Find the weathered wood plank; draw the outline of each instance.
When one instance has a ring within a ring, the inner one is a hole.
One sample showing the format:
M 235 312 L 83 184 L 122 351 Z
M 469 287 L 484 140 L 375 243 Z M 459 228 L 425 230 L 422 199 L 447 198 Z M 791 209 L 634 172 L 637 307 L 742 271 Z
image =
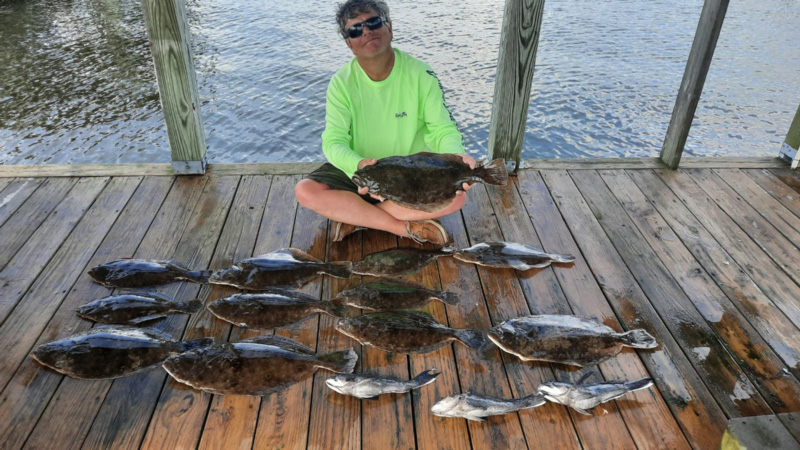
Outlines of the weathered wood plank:
M 792 170 L 784 167 L 785 168 L 777 168 L 770 170 L 775 176 L 799 193 L 800 193 L 800 177 L 796 170 Z
M 24 245 L 41 224 L 58 205 L 75 184 L 78 179 L 68 178 L 45 180 L 40 184 L 35 184 L 36 190 L 0 227 L 0 234 L 4 237 L 0 242 L 0 269 L 5 267 L 18 250 Z M 8 186 L 21 189 L 25 186 Z M 23 192 L 14 198 L 21 198 Z
M 150 419 L 167 376 L 165 371 L 160 369 L 114 380 L 106 396 L 84 444 L 83 448 L 140 448 Z M 209 178 L 204 188 L 200 201 L 191 214 L 188 225 L 182 235 L 173 259 L 193 268 L 207 268 L 239 180 L 238 177 Z M 156 324 L 155 328 L 162 330 L 177 338 L 183 334 L 188 318 L 184 315 L 173 315 Z M 182 283 L 174 287 L 170 286 L 166 291 L 174 296 L 176 300 L 185 301 L 197 297 L 200 287 L 193 283 Z M 176 405 L 177 410 L 190 406 L 187 404 Z M 192 400 L 187 387 L 187 395 L 184 401 Z M 162 253 L 161 257 L 170 256 Z
M 784 183 L 767 170 L 763 169 L 747 169 L 742 171 L 759 185 L 762 189 L 768 193 L 779 202 L 787 209 L 800 218 L 800 195 L 793 189 Z
M 783 412 L 800 410 L 800 384 L 789 372 L 789 368 L 785 365 L 743 315 L 724 294 L 690 252 L 676 237 L 665 220 L 657 213 L 631 179 L 620 171 L 604 171 L 600 173 L 605 183 L 627 213 L 633 224 L 661 260 L 664 266 L 683 290 L 690 301 L 715 332 L 720 340 L 774 411 Z M 614 216 L 617 208 L 604 208 L 605 216 Z M 696 350 L 707 361 L 706 352 L 715 351 L 711 348 Z M 683 312 L 690 310 L 691 305 L 683 303 Z M 628 220 L 608 222 L 623 222 L 628 227 Z M 701 349 L 697 347 L 684 346 L 686 348 Z M 662 313 L 667 318 L 669 313 Z
M 799 443 L 800 441 L 800 413 L 794 412 L 796 413 L 785 413 L 776 415 L 786 428 Z
M 727 420 L 722 411 L 656 312 L 597 221 L 575 185 L 565 171 L 541 172 L 547 186 L 525 185 L 532 202 L 542 207 L 548 206 L 551 212 L 533 217 L 533 221 L 546 249 L 554 251 L 565 251 L 575 255 L 581 253 L 624 329 L 643 328 L 658 339 L 659 346 L 656 350 L 636 352 L 655 381 L 657 387 L 693 447 L 704 448 L 713 448 L 717 446 Z M 555 220 L 560 233 L 551 242 L 538 222 L 545 219 Z M 567 225 L 558 225 L 559 214 Z M 541 183 L 535 178 L 528 176 L 527 181 Z M 577 246 L 571 244 L 570 233 Z M 578 298 L 582 298 L 582 293 L 578 292 Z M 562 231 L 566 227 L 570 232 Z
M 13 215 L 22 204 L 26 202 L 32 193 L 36 191 L 45 180 L 39 179 L 23 178 L 25 179 L 0 179 L 0 226 L 4 225 L 7 220 Z

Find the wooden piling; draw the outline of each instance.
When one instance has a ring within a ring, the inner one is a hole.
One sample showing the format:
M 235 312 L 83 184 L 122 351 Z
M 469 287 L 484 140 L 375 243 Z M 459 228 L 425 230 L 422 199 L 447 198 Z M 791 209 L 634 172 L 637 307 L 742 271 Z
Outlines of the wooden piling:
M 705 0 L 696 32 L 679 91 L 662 148 L 660 157 L 663 162 L 673 170 L 678 167 L 695 112 L 709 68 L 727 9 L 729 0 Z
M 796 169 L 800 160 L 800 106 L 799 106 L 783 144 L 779 156 L 791 162 L 792 169 Z

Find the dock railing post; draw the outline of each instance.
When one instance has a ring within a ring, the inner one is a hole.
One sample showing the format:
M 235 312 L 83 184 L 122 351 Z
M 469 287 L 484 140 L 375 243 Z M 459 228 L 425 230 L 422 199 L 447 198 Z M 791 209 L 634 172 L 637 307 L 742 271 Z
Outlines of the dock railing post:
M 792 169 L 797 169 L 798 165 L 800 162 L 800 106 L 799 106 L 786 137 L 781 148 L 779 156 L 789 161 Z
M 184 0 L 142 0 L 145 21 L 156 71 L 162 108 L 165 118 L 173 168 L 176 174 L 204 174 L 206 169 L 206 143 L 200 111 L 200 105 Z
M 536 53 L 540 34 L 545 0 L 506 0 L 499 54 L 490 127 L 488 150 L 491 159 L 502 158 L 516 161 L 514 172 L 519 166 L 530 98 Z
M 728 5 L 729 0 L 705 0 L 692 46 L 676 101 L 662 148 L 660 158 L 667 166 L 674 170 L 678 167 L 691 126 L 694 115 L 712 59 Z

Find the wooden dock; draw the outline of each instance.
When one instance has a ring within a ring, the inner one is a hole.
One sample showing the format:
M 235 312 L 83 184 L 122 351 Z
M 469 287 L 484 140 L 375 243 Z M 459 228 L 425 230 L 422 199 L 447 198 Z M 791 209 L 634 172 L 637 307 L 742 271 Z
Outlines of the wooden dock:
M 321 370 L 305 381 L 265 398 L 209 395 L 175 382 L 160 368 L 117 380 L 86 381 L 67 378 L 36 364 L 28 355 L 37 345 L 91 328 L 92 324 L 75 316 L 76 307 L 111 293 L 85 275 L 90 266 L 124 257 L 174 259 L 193 268 L 223 268 L 242 258 L 292 246 L 329 261 L 352 260 L 386 248 L 416 245 L 383 232 L 367 231 L 334 244 L 328 221 L 296 205 L 292 188 L 301 175 L 240 174 L 211 170 L 207 176 L 82 176 L 0 178 L 0 390 L 0 449 L 121 449 L 224 449 L 551 448 L 646 449 L 719 447 L 728 419 L 800 412 L 800 175 L 777 164 L 768 168 L 682 168 L 676 172 L 644 167 L 527 169 L 504 188 L 475 186 L 463 211 L 444 220 L 458 247 L 502 239 L 575 255 L 575 265 L 523 272 L 483 268 L 443 258 L 411 279 L 460 294 L 460 306 L 429 305 L 428 312 L 452 327 L 486 329 L 504 320 L 526 314 L 570 314 L 598 320 L 618 330 L 644 328 L 661 343 L 656 350 L 626 351 L 598 366 L 595 381 L 654 377 L 657 385 L 597 408 L 587 417 L 554 403 L 478 423 L 432 416 L 429 409 L 439 398 L 466 391 L 507 398 L 531 394 L 543 380 L 576 379 L 583 373 L 557 364 L 527 363 L 494 350 L 487 359 L 457 342 L 427 355 L 392 355 L 357 343 L 333 330 L 334 319 L 323 315 L 277 331 L 324 353 L 353 346 L 360 355 L 358 370 L 407 378 L 431 367 L 442 371 L 436 382 L 410 394 L 363 401 L 331 392 L 323 382 L 331 373 Z M 213 337 L 233 341 L 256 334 L 217 320 L 207 310 L 191 315 L 175 315 L 154 325 L 177 338 Z M 157 288 L 180 299 L 213 300 L 236 292 L 226 287 L 175 283 Z M 326 299 L 361 281 L 324 278 L 308 283 L 302 291 Z

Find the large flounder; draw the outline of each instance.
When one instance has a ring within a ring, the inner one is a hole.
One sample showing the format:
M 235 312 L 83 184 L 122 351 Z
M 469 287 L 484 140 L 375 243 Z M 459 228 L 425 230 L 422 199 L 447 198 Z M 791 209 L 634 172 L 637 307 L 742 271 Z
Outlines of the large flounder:
M 216 394 L 229 394 L 259 396 L 271 394 L 312 375 L 319 367 L 338 373 L 352 373 L 358 358 L 353 348 L 319 356 L 311 349 L 290 339 L 275 335 L 257 337 L 240 342 L 219 344 L 174 356 L 164 362 L 163 367 L 176 380 L 197 389 Z
M 423 152 L 412 155 L 387 157 L 378 160 L 376 164 L 367 166 L 356 171 L 352 178 L 353 182 L 360 187 L 367 187 L 369 192 L 408 208 L 429 212 L 439 211 L 451 204 L 459 190 L 463 190 L 463 183 L 473 184 L 479 182 L 496 185 L 504 185 L 507 181 L 507 172 L 504 159 L 498 159 L 472 169 L 456 154 L 439 154 L 427 152 Z
M 429 314 L 419 311 L 389 311 L 367 314 L 350 318 L 340 319 L 336 325 L 338 331 L 357 340 L 365 345 L 369 345 L 388 352 L 401 353 L 425 353 L 433 351 L 447 344 L 453 340 L 457 340 L 472 348 L 479 349 L 483 347 L 486 342 L 482 333 L 475 330 L 450 328 L 438 322 Z
M 560 315 L 531 315 L 508 320 L 489 330 L 488 338 L 504 351 L 515 355 L 524 360 L 534 360 L 561 363 L 580 367 L 598 363 L 615 355 L 625 346 L 644 349 L 651 349 L 657 346 L 656 340 L 644 330 L 640 329 L 618 334 L 612 328 L 593 321 L 572 316 Z
M 471 247 L 454 252 L 453 256 L 458 260 L 485 266 L 499 268 L 512 268 L 523 271 L 535 268 L 541 268 L 549 266 L 553 262 L 566 264 L 574 262 L 575 258 L 571 255 L 547 253 L 526 244 L 503 242 L 488 242 L 476 244 Z
M 553 381 L 542 383 L 537 390 L 549 401 L 569 406 L 578 412 L 585 415 L 592 415 L 587 411 L 598 405 L 621 397 L 630 392 L 651 387 L 653 383 L 653 378 L 644 378 L 634 381 L 610 381 L 593 384 L 586 384 L 585 380 L 595 372 L 588 372 L 576 383 Z
M 266 329 L 289 325 L 311 316 L 316 313 L 323 313 L 340 317 L 347 316 L 348 308 L 329 301 L 320 301 L 314 297 L 298 292 L 275 289 L 256 294 L 237 294 L 224 298 L 215 300 L 208 305 L 208 309 L 217 317 L 238 326 L 251 328 Z
M 110 324 L 139 325 L 145 322 L 165 317 L 173 313 L 194 313 L 200 310 L 204 304 L 198 299 L 191 300 L 187 302 L 176 301 L 167 294 L 159 293 L 133 293 L 107 297 L 93 301 L 78 308 L 77 313 L 80 317 L 97 322 Z
M 126 376 L 142 371 L 160 363 L 169 357 L 180 353 L 213 344 L 213 340 L 209 338 L 180 342 L 172 340 L 170 335 L 154 329 L 144 329 L 117 325 L 108 327 L 96 328 L 59 340 L 41 345 L 32 353 L 32 357 L 41 364 L 74 378 L 87 379 L 105 379 Z
M 109 287 L 116 287 L 129 288 L 151 286 L 182 280 L 205 284 L 212 272 L 207 270 L 199 271 L 191 271 L 186 267 L 172 260 L 122 259 L 95 266 L 88 271 L 89 276 L 97 283 Z
M 326 263 L 296 248 L 285 248 L 273 252 L 246 259 L 236 263 L 232 267 L 215 272 L 209 279 L 209 283 L 216 284 L 228 285 L 247 290 L 264 290 L 277 287 L 288 288 L 297 288 L 314 278 L 323 273 L 339 278 L 350 278 L 352 263 L 347 261 Z
M 355 307 L 375 311 L 381 311 L 401 309 L 411 309 L 421 307 L 433 300 L 438 300 L 450 305 L 458 305 L 460 296 L 451 292 L 432 290 L 422 285 L 401 279 L 382 279 L 354 287 L 341 292 L 334 298 L 333 302 L 340 302 Z
M 396 248 L 369 254 L 359 261 L 353 264 L 352 271 L 354 274 L 380 277 L 399 277 L 416 273 L 440 257 L 445 256 L 450 256 L 455 249 L 451 247 L 445 247 L 439 250 L 426 250 L 414 248 Z

